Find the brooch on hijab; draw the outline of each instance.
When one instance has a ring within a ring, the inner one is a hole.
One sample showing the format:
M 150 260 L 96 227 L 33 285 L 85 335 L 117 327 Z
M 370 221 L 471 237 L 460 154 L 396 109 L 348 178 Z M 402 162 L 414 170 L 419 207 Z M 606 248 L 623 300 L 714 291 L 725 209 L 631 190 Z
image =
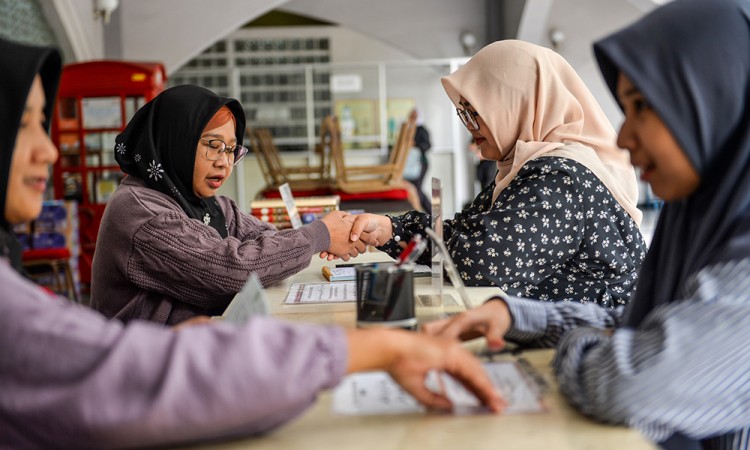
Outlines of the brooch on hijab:
M 204 225 L 209 226 L 211 219 L 209 214 L 207 212 L 203 218 L 203 221 Z

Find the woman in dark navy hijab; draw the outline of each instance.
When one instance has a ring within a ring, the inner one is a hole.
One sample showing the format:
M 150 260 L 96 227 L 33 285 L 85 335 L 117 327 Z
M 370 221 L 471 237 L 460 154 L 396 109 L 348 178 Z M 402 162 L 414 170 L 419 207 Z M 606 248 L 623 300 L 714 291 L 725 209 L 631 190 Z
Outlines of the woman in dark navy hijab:
M 677 0 L 651 13 L 633 25 L 595 44 L 594 50 L 606 82 L 626 115 L 617 143 L 630 151 L 632 164 L 641 168 L 642 177 L 665 202 L 649 252 L 640 273 L 637 289 L 627 310 L 610 313 L 574 303 L 550 305 L 513 298 L 492 301 L 464 315 L 426 327 L 430 333 L 459 337 L 486 335 L 491 346 L 502 347 L 503 338 L 532 346 L 559 346 L 555 366 L 562 392 L 584 413 L 603 421 L 631 426 L 668 448 L 747 449 L 750 444 L 750 208 L 750 3 L 746 0 Z

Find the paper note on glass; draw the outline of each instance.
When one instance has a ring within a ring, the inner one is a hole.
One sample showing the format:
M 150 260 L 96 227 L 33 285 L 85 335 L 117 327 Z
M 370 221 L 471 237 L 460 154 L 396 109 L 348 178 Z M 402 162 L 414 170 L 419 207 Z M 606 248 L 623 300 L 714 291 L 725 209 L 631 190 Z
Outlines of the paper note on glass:
M 269 315 L 269 310 L 268 303 L 261 284 L 257 274 L 253 273 L 249 278 L 242 290 L 232 300 L 223 314 L 222 318 L 227 321 L 239 324 L 244 324 L 252 315 Z
M 327 283 L 295 283 L 291 285 L 288 295 L 285 301 L 286 304 L 327 303 L 352 302 L 356 301 L 356 282 Z
M 375 415 L 417 413 L 426 411 L 411 395 L 406 392 L 384 372 L 368 372 L 346 376 L 333 393 L 333 411 L 338 414 L 355 415 Z M 508 404 L 503 414 L 539 413 L 545 411 L 538 388 L 534 384 L 517 364 L 511 361 L 485 363 L 483 365 L 493 383 Z M 478 400 L 449 375 L 433 372 L 427 377 L 426 386 L 436 392 L 444 392 L 454 405 L 453 414 L 473 414 L 487 411 L 479 405 Z

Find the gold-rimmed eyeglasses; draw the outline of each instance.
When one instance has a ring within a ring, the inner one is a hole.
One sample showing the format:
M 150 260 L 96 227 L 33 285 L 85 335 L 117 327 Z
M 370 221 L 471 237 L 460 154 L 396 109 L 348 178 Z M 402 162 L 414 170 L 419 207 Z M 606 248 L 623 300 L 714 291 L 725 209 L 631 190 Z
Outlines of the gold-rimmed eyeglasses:
M 460 108 L 456 108 L 457 115 L 458 115 L 462 122 L 469 130 L 474 131 L 478 131 L 480 127 L 476 117 L 478 117 L 478 112 L 466 109 Z
M 215 161 L 221 158 L 222 154 L 226 154 L 230 164 L 234 165 L 238 164 L 249 151 L 246 147 L 238 144 L 230 146 L 220 139 L 214 139 L 200 138 L 204 141 L 207 148 L 206 153 L 206 158 L 211 161 Z

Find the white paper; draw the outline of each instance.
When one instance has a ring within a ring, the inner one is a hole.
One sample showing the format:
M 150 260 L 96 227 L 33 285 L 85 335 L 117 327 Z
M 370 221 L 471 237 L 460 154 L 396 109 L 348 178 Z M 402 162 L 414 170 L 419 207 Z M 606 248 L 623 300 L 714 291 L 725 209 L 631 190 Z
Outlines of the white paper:
M 351 265 L 341 266 L 330 268 L 331 274 L 331 281 L 352 281 L 356 280 L 356 266 L 360 264 L 356 263 Z M 413 273 L 415 277 L 426 276 L 430 276 L 431 272 L 431 268 L 427 265 L 419 264 L 414 266 Z M 362 263 L 360 265 L 377 264 L 387 264 L 392 265 L 396 263 L 388 261 L 389 262 L 367 263 Z
M 244 324 L 252 315 L 269 315 L 269 310 L 268 303 L 260 281 L 257 275 L 253 273 L 248 280 L 243 288 L 233 299 L 225 311 L 222 316 L 223 320 L 239 324 Z
M 411 395 L 406 392 L 384 372 L 369 372 L 346 376 L 333 393 L 333 411 L 338 414 L 355 415 L 377 415 L 418 413 L 426 410 Z M 483 363 L 488 376 L 508 404 L 503 414 L 539 413 L 545 410 L 537 389 L 514 361 Z M 485 411 L 479 404 L 477 399 L 460 384 L 451 377 L 443 373 L 431 373 L 426 382 L 427 388 L 436 392 L 444 392 L 454 405 L 453 414 L 474 414 Z
M 119 97 L 96 97 L 92 98 L 82 98 L 83 122 L 84 128 L 88 129 L 105 128 L 120 128 L 122 125 L 122 115 Z
M 326 303 L 352 302 L 356 301 L 356 282 L 350 282 L 324 283 L 296 283 L 292 284 L 285 302 L 287 304 Z
M 284 183 L 279 187 L 279 191 L 282 197 L 286 210 L 291 222 L 294 229 L 298 229 L 303 225 L 290 187 L 288 183 Z

